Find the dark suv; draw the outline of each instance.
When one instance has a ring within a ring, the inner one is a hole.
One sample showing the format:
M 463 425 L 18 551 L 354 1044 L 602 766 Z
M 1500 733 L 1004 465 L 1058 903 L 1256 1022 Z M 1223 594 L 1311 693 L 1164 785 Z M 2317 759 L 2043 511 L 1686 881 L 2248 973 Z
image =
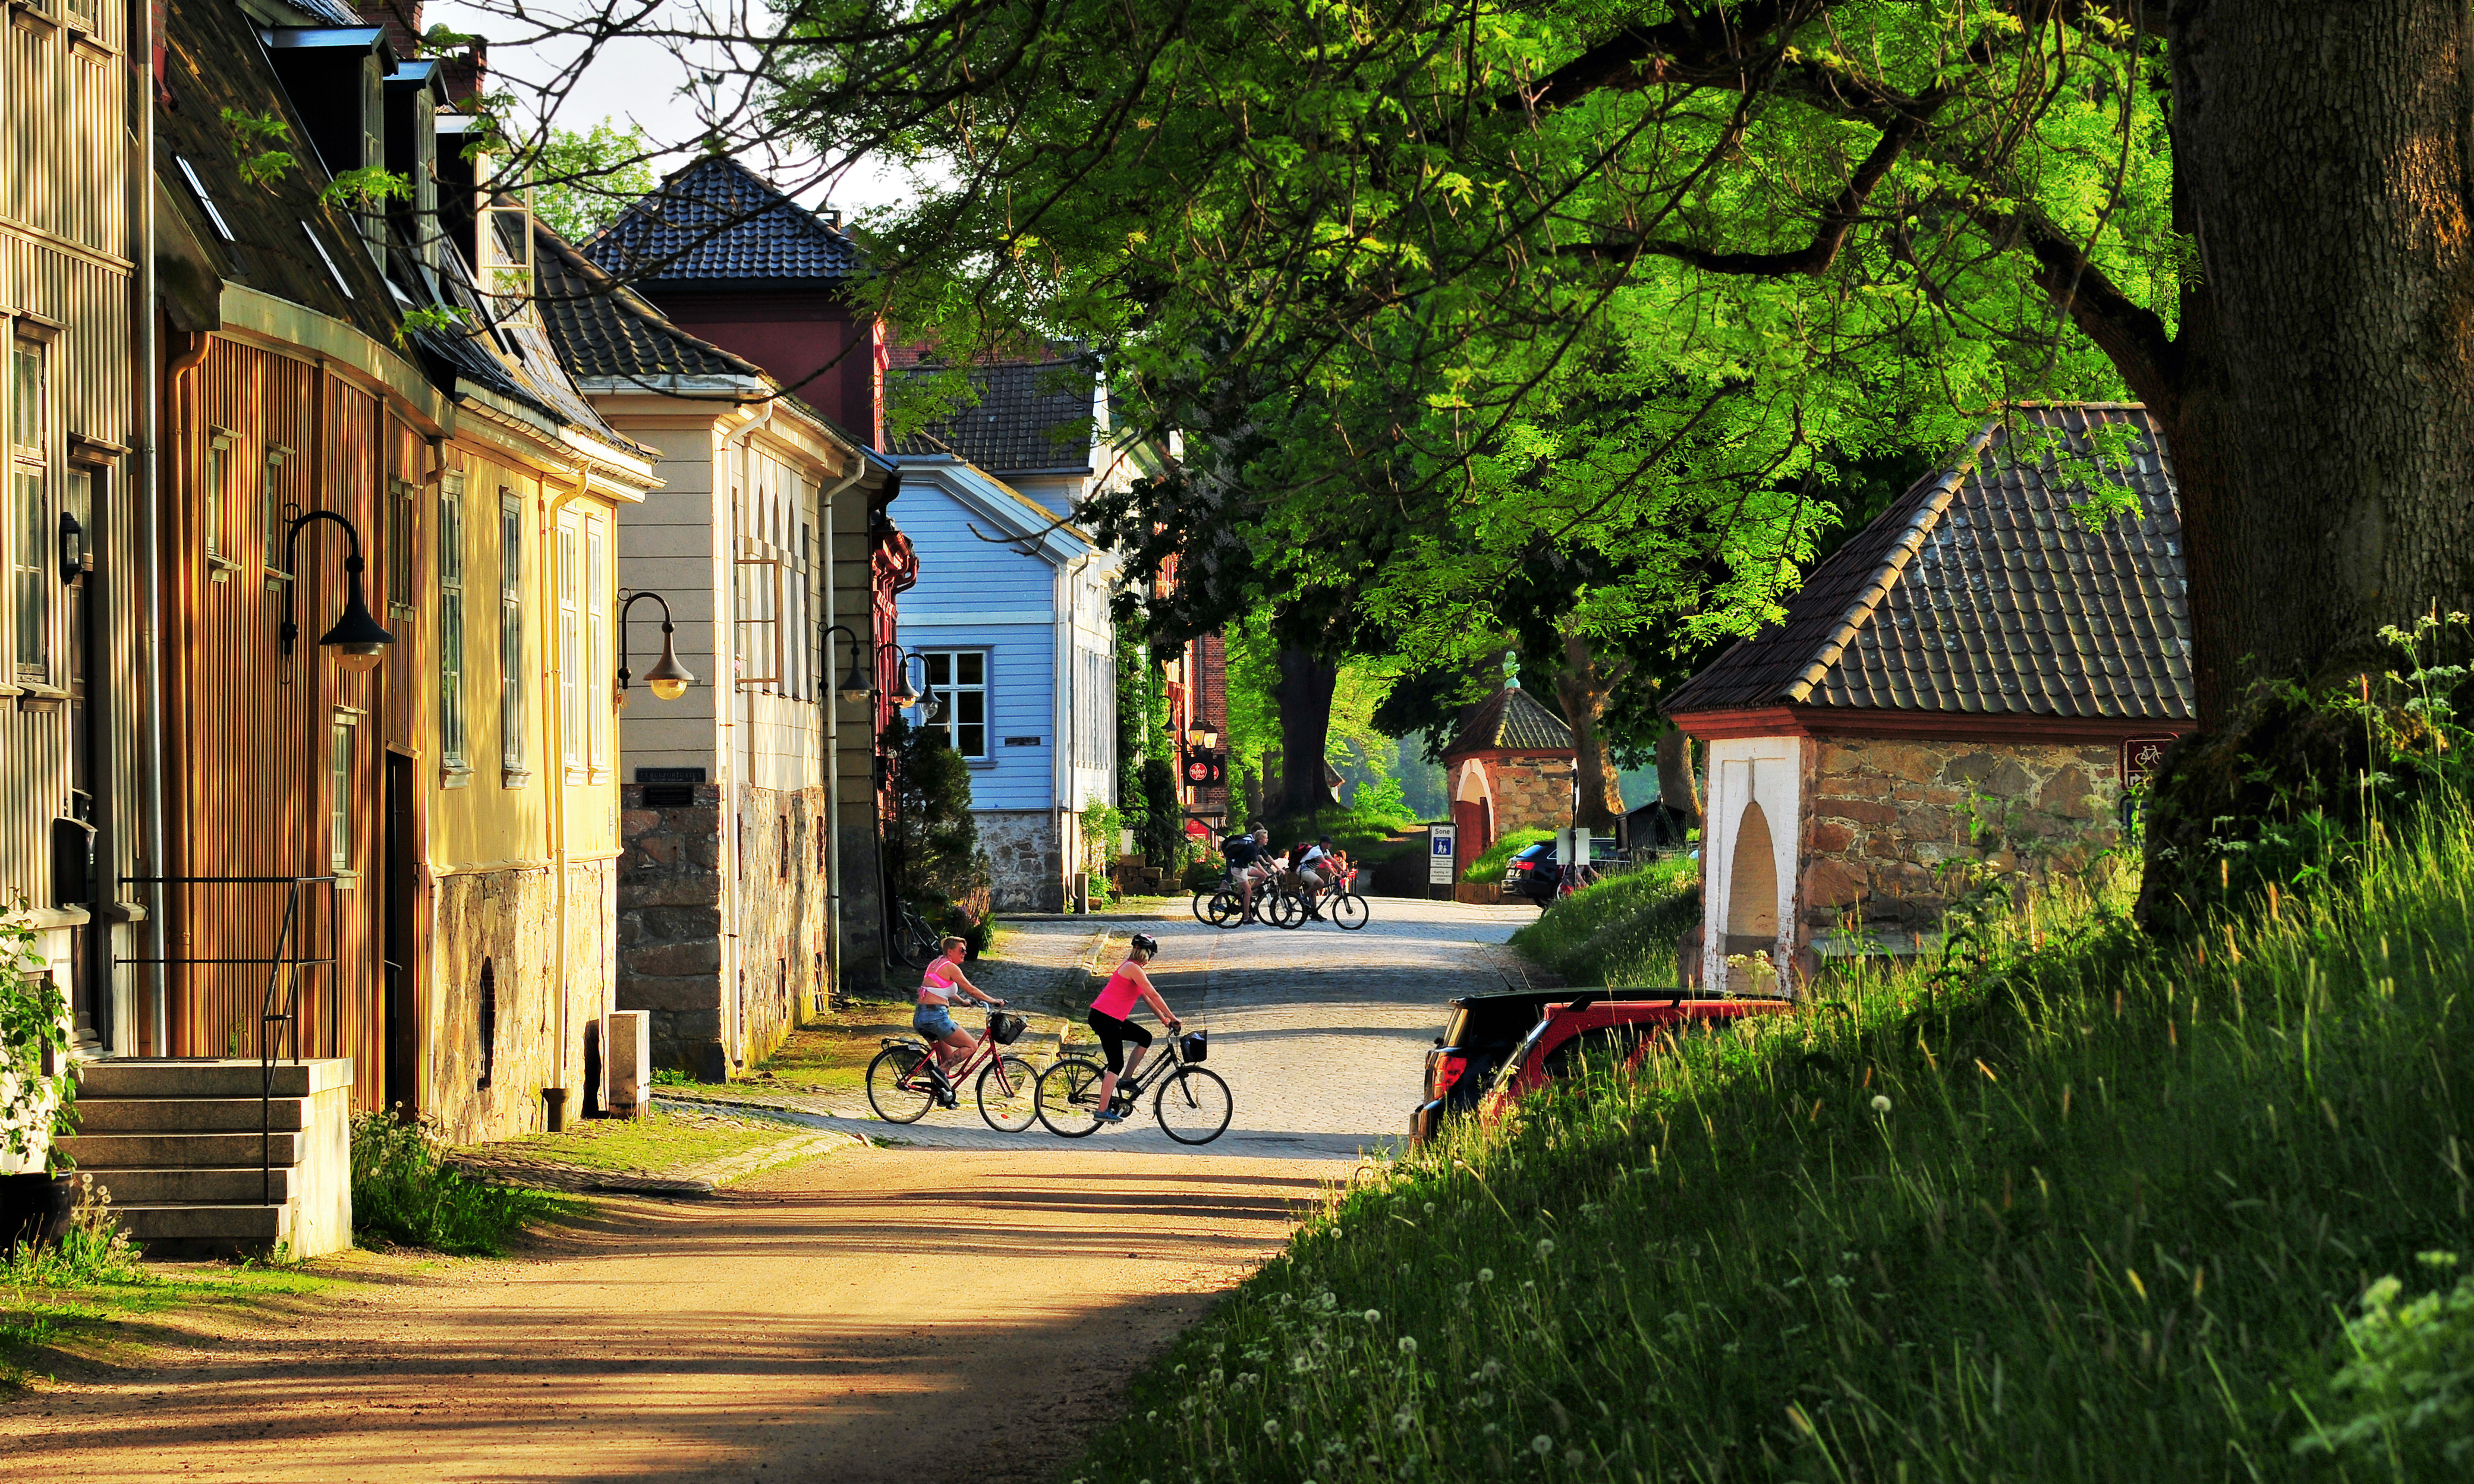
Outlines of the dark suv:
M 1457 997 L 1447 1002 L 1446 1024 L 1426 1058 L 1422 1097 L 1409 1123 L 1412 1143 L 1431 1138 L 1444 1118 L 1473 1111 L 1493 1075 L 1539 1023 L 1548 1006 L 1567 1004 L 1585 994 L 1593 1001 L 1673 1000 L 1679 992 L 1673 989 L 1576 990 L 1559 987 Z

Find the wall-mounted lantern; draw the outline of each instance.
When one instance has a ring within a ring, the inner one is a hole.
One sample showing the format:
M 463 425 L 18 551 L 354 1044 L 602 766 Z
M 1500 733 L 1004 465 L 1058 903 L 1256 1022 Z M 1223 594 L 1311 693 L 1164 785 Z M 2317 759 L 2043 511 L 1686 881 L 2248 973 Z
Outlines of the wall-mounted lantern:
M 662 607 L 662 653 L 643 678 L 659 700 L 673 700 L 683 694 L 695 678 L 677 659 L 673 644 L 674 624 L 666 599 L 656 593 L 644 591 L 626 596 L 621 605 L 619 617 L 619 667 L 617 672 L 616 706 L 624 709 L 630 681 L 626 651 L 626 636 L 629 612 L 637 601 L 650 598 Z
M 869 661 L 888 651 L 900 656 L 896 684 L 890 695 L 898 709 L 907 709 L 921 702 L 922 693 L 910 681 L 910 665 L 915 660 L 925 667 L 926 658 L 890 644 L 877 645 L 861 638 L 846 626 L 838 623 L 826 626 L 825 636 L 841 633 L 851 645 L 849 670 L 837 689 L 841 700 L 860 705 L 873 698 L 876 691 Z M 931 691 L 927 695 L 932 720 L 941 714 L 942 701 Z
M 334 625 L 318 641 L 320 646 L 332 649 L 341 669 L 362 674 L 375 669 L 395 637 L 375 620 L 366 602 L 363 576 L 365 566 L 357 530 L 346 516 L 332 510 L 312 510 L 290 521 L 285 537 L 286 570 L 298 572 L 297 543 L 303 528 L 318 521 L 328 521 L 342 526 L 351 544 L 344 566 L 347 587 L 344 610 Z M 300 630 L 293 612 L 297 583 L 285 584 L 284 613 L 279 632 L 281 652 L 289 657 Z

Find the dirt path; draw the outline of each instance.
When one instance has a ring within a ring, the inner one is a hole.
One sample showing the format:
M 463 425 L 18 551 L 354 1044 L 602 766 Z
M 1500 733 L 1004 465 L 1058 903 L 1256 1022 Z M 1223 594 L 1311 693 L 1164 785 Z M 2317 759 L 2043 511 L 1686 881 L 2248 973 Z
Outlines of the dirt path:
M 709 1202 L 609 1202 L 597 1221 L 507 1262 L 468 1261 L 390 1277 L 283 1314 L 190 1316 L 164 1345 L 0 1404 L 0 1478 L 112 1481 L 610 1480 L 910 1481 L 933 1474 L 994 1481 L 1043 1480 L 1109 1409 L 1126 1376 L 1285 1238 L 1297 1207 L 1347 1164 L 1061 1149 L 1052 1140 L 1015 1152 L 859 1150 L 759 1176 Z

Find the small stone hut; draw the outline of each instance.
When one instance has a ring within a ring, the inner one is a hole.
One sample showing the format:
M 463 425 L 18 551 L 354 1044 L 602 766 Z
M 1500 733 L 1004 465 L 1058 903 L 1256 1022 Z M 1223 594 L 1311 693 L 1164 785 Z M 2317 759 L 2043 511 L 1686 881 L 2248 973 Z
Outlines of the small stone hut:
M 1456 876 L 1465 871 L 1501 835 L 1518 830 L 1565 828 L 1571 824 L 1576 751 L 1570 727 L 1511 680 L 1503 688 L 1471 708 L 1442 760 L 1456 830 Z
M 1685 940 L 1685 973 L 1741 990 L 1762 988 L 1756 955 L 1801 978 L 1835 956 L 1911 952 L 1936 935 L 1950 896 L 1987 873 L 2046 874 L 2077 869 L 2118 841 L 2123 775 L 2137 776 L 2194 716 L 2182 530 L 2171 467 L 2151 418 L 2138 404 L 2013 405 L 1810 573 L 1780 626 L 1735 645 L 1673 693 L 1666 714 L 1708 748 L 1703 925 Z M 2136 503 L 2090 528 L 2105 487 Z

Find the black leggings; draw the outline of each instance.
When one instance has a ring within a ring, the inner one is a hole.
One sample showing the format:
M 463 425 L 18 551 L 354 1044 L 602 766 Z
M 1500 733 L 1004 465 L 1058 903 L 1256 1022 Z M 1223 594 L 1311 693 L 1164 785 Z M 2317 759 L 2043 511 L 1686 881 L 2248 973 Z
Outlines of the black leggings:
M 1152 1034 L 1145 1027 L 1104 1013 L 1093 1008 L 1085 1021 L 1100 1037 L 1108 1072 L 1122 1074 L 1125 1065 L 1124 1047 L 1128 1040 L 1141 1049 L 1148 1049 L 1152 1042 Z

